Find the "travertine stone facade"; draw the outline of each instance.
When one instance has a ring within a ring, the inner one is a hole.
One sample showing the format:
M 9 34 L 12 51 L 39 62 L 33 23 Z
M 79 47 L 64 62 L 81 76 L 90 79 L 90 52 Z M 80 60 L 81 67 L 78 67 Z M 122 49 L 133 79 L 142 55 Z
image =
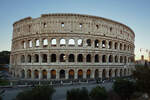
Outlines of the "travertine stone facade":
M 84 79 L 107 78 L 126 76 L 131 75 L 131 71 L 134 67 L 134 41 L 135 35 L 133 31 L 127 26 L 118 22 L 114 21 L 108 19 L 95 16 L 84 15 L 78 14 L 62 14 L 44 14 L 40 16 L 42 17 L 37 18 L 33 18 L 29 17 L 22 19 L 18 21 L 13 24 L 13 36 L 12 43 L 11 60 L 10 65 L 11 63 L 10 71 L 14 77 L 19 78 L 25 79 L 42 80 L 42 79 L 47 80 L 51 80 L 58 79 L 56 80 L 65 79 Z

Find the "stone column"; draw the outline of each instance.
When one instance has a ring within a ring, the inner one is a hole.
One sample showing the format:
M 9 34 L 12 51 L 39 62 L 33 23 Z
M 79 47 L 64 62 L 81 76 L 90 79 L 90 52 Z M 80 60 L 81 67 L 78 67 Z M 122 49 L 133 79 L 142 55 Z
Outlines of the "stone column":
M 39 78 L 41 81 L 42 77 L 42 70 L 39 70 Z
M 68 70 L 66 70 L 65 73 L 65 79 L 68 79 Z
M 59 70 L 56 70 L 56 79 L 59 79 Z
M 75 70 L 75 79 L 79 78 L 78 77 L 78 72 L 79 71 Z
M 109 41 L 107 40 L 105 40 L 106 44 L 106 47 L 104 48 L 108 49 L 108 45 Z
M 77 54 L 75 52 L 74 56 L 74 60 L 77 65 Z
M 75 46 L 77 49 L 78 45 L 78 39 L 75 38 L 74 41 L 75 39 Z
M 99 62 L 102 63 L 102 56 L 103 55 L 99 54 Z
M 91 57 L 91 63 L 94 64 L 95 62 L 95 56 L 92 52 Z
M 115 70 L 112 69 L 112 78 L 115 77 Z
M 34 70 L 31 70 L 31 79 L 34 79 Z
M 120 63 L 120 55 L 118 55 L 118 63 Z
M 115 42 L 112 41 L 112 48 L 114 51 L 115 47 L 115 45 L 114 47 L 115 43 Z
M 47 58 L 47 62 L 49 65 L 50 61 L 50 55 L 48 51 Z
M 69 39 L 68 38 L 64 40 L 66 40 L 66 48 L 69 47 Z
M 118 69 L 117 73 L 117 77 L 120 77 L 120 69 Z
M 39 53 L 39 62 L 41 65 L 42 61 L 42 55 L 43 54 Z
M 102 78 L 102 70 L 99 70 L 99 78 Z
M 103 48 L 102 47 L 102 42 L 103 41 L 99 40 L 99 49 Z
M 50 70 L 47 70 L 47 79 L 49 80 L 51 77 Z
M 83 70 L 83 79 L 86 79 L 86 70 Z
M 56 38 L 56 47 L 60 47 L 60 45 L 59 38 Z
M 27 79 L 27 70 L 25 68 L 25 79 Z
M 95 41 L 91 39 L 91 47 L 94 48 L 95 48 L 95 42 L 94 44 Z
M 41 37 L 39 40 L 40 48 L 43 48 L 43 39 Z
M 48 48 L 52 47 L 51 46 L 51 39 L 49 38 L 47 38 L 48 42 Z
M 91 70 L 91 78 L 94 79 L 94 70 Z
M 106 69 L 106 78 L 109 78 L 109 69 Z
M 31 57 L 31 62 L 33 65 L 34 61 L 34 54 L 32 52 Z

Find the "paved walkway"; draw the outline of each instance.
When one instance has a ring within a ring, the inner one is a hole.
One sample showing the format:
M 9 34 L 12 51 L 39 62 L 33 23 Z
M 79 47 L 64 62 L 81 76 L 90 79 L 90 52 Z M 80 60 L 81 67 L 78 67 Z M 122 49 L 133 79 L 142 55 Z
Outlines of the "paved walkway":
M 86 87 L 89 91 L 94 87 L 99 86 L 97 85 L 103 86 L 107 89 L 105 90 L 110 90 L 112 87 L 112 83 L 106 83 L 104 84 L 87 84 L 73 85 L 68 86 L 58 87 L 54 88 L 56 89 L 56 92 L 54 93 L 52 98 L 54 98 L 51 100 L 66 100 L 66 94 L 67 90 L 69 90 L 73 88 L 79 88 Z M 3 100 L 13 100 L 19 92 L 20 92 L 24 90 L 28 89 L 30 88 L 12 88 L 10 89 L 6 89 L 4 95 L 3 96 Z

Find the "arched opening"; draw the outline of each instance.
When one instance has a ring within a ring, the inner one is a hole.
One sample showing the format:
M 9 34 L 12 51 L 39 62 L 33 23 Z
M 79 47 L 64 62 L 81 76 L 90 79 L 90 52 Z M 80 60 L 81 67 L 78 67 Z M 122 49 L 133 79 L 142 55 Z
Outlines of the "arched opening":
M 28 55 L 27 58 L 27 62 L 30 63 L 31 63 L 31 55 Z
M 38 70 L 34 70 L 34 78 L 37 79 L 39 78 L 39 71 Z
M 74 54 L 70 54 L 69 57 L 69 62 L 74 62 Z
M 124 76 L 123 75 L 123 72 L 121 68 L 120 70 L 120 77 Z
M 115 47 L 114 45 L 115 49 L 118 49 L 118 44 L 119 43 L 115 42 Z
M 32 48 L 32 41 L 30 40 L 28 41 L 29 45 L 29 48 Z
M 65 62 L 66 58 L 65 54 L 61 54 L 60 57 L 60 62 Z
M 51 62 L 56 62 L 56 54 L 52 54 L 51 57 Z
M 102 42 L 102 48 L 106 48 L 106 41 L 104 39 Z
M 21 70 L 21 78 L 25 78 L 25 71 L 23 70 Z
M 36 54 L 34 56 L 34 62 L 37 63 L 39 62 L 39 56 L 40 55 Z
M 120 63 L 123 63 L 123 58 L 124 57 L 120 56 Z
M 80 68 L 80 70 L 78 70 L 78 79 L 83 79 L 83 72 Z
M 22 49 L 25 49 L 26 47 L 26 42 L 24 41 L 22 41 Z
M 124 50 L 126 50 L 126 44 L 124 44 Z
M 86 62 L 91 62 L 91 55 L 89 53 L 86 57 Z
M 89 68 L 86 73 L 86 78 L 89 79 L 91 75 L 91 70 Z
M 97 53 L 95 56 L 95 62 L 99 62 L 99 55 Z
M 119 76 L 118 75 L 118 71 L 119 70 L 115 69 L 115 77 Z
M 107 70 L 103 69 L 102 74 L 102 79 L 106 79 L 106 71 Z
M 106 55 L 103 55 L 102 58 L 102 62 L 105 63 L 106 61 Z
M 35 41 L 35 46 L 38 47 L 40 46 L 40 42 L 37 38 Z
M 55 38 L 54 37 L 51 41 L 51 46 L 56 46 L 56 42 L 57 43 Z
M 113 61 L 113 56 L 111 54 L 109 57 L 109 62 L 112 63 Z
M 118 61 L 118 56 L 115 56 L 115 63 L 119 62 Z
M 128 69 L 127 74 L 128 75 L 130 75 L 130 69 Z
M 97 40 L 94 41 L 95 48 L 98 48 L 99 46 L 99 41 Z
M 110 69 L 109 72 L 109 78 L 112 78 L 112 69 Z
M 108 45 L 108 48 L 111 49 L 112 47 L 112 42 L 110 41 Z
M 79 47 L 82 47 L 83 46 L 83 42 L 82 39 L 78 39 L 78 43 L 77 41 Z
M 47 54 L 42 54 L 42 62 L 45 63 L 47 62 Z
M 83 55 L 81 54 L 79 54 L 77 58 L 78 63 L 79 62 L 83 62 Z
M 61 69 L 63 70 L 60 70 L 60 74 L 58 75 L 60 75 L 60 79 L 65 79 L 65 70 Z
M 74 46 L 75 44 L 75 43 L 74 39 L 69 39 L 69 44 L 68 42 L 69 46 Z
M 124 76 L 128 75 L 127 74 L 127 72 L 125 68 L 124 70 Z
M 45 27 L 46 29 L 47 25 L 44 21 L 43 26 L 44 29 Z
M 66 40 L 64 39 L 60 39 L 60 46 L 65 46 L 66 44 Z
M 87 46 L 91 46 L 91 40 L 89 39 L 87 39 L 86 44 L 87 42 Z
M 70 69 L 72 70 L 69 70 L 69 79 L 74 79 L 74 70 Z
M 120 43 L 120 50 L 122 50 L 122 43 Z
M 51 79 L 56 79 L 56 70 L 51 70 Z
M 27 78 L 31 78 L 31 70 L 29 68 L 27 71 Z
M 127 63 L 127 58 L 128 57 L 124 56 L 124 63 Z
M 43 47 L 47 47 L 48 45 L 48 40 L 47 39 L 43 39 Z
M 47 72 L 48 71 L 44 70 L 42 72 L 43 79 L 47 79 Z
M 21 63 L 25 63 L 25 56 L 23 55 L 21 55 Z
M 99 72 L 97 68 L 95 71 L 95 76 L 94 74 L 95 78 L 95 79 L 99 78 Z

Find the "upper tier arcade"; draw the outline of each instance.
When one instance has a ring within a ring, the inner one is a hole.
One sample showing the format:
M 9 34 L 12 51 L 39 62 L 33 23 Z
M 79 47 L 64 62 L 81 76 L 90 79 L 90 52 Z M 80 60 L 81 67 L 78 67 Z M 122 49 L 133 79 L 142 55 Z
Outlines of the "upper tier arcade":
M 127 41 L 133 43 L 134 43 L 135 34 L 134 33 L 131 28 L 119 22 L 118 22 L 108 19 L 100 17 L 88 15 L 78 14 L 60 14 L 55 13 L 57 14 L 44 14 L 40 16 L 42 17 L 37 18 L 33 18 L 29 17 L 22 19 L 18 21 L 13 24 L 13 40 L 18 39 L 18 38 L 23 36 L 24 37 L 31 35 L 35 35 L 40 34 L 38 35 L 45 34 L 66 33 L 77 34 L 92 35 L 99 36 L 103 36 L 115 38 Z

